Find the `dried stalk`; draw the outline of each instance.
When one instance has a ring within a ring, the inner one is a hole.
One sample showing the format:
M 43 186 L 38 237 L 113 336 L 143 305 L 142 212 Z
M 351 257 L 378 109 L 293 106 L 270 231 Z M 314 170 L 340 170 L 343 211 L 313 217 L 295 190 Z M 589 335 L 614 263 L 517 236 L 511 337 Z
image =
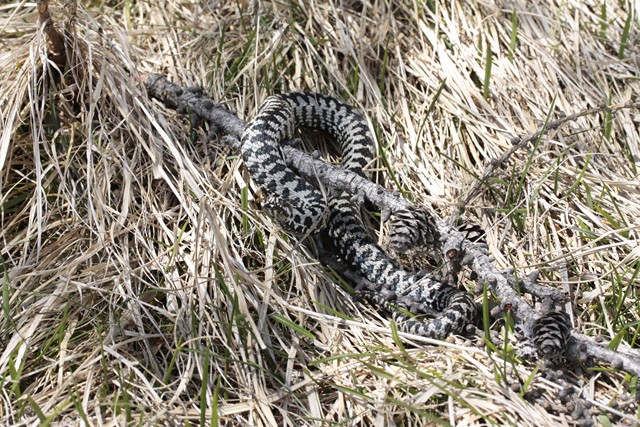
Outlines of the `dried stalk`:
M 44 31 L 48 39 L 48 48 L 51 60 L 62 70 L 66 62 L 66 52 L 64 38 L 57 30 L 54 25 L 54 23 L 49 11 L 49 0 L 37 0 L 37 8 L 39 15 L 39 21 L 44 27 Z

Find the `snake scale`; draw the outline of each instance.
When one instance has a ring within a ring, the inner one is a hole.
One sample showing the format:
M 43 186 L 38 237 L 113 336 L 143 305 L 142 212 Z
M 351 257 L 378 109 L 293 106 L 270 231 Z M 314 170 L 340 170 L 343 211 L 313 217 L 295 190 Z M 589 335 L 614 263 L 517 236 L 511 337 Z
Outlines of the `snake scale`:
M 324 227 L 343 263 L 372 285 L 367 290 L 370 299 L 382 304 L 393 304 L 416 313 L 435 313 L 435 317 L 424 321 L 410 320 L 401 326 L 405 331 L 428 337 L 441 339 L 452 333 L 463 332 L 468 324 L 476 322 L 479 308 L 470 294 L 426 276 L 404 270 L 374 242 L 360 220 L 360 208 L 355 205 L 352 195 L 335 190 L 329 190 L 328 201 L 319 189 L 299 176 L 285 164 L 279 148 L 281 144 L 293 138 L 297 129 L 310 128 L 327 133 L 340 147 L 343 167 L 365 177 L 367 165 L 374 159 L 374 142 L 365 118 L 354 108 L 333 98 L 318 94 L 291 93 L 270 96 L 265 100 L 254 119 L 247 126 L 242 137 L 242 157 L 254 181 L 268 197 L 264 205 L 269 214 L 286 229 L 298 234 L 308 233 Z

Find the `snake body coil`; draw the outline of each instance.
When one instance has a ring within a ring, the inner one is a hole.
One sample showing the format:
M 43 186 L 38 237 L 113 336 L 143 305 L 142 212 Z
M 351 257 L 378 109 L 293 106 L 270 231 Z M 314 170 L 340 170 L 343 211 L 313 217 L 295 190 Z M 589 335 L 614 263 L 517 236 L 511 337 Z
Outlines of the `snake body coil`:
M 297 233 L 307 233 L 322 222 L 325 212 L 329 211 L 327 231 L 342 261 L 351 269 L 372 284 L 367 291 L 369 297 L 380 303 L 392 303 L 417 313 L 438 313 L 435 318 L 423 322 L 413 321 L 406 322 L 404 329 L 412 333 L 435 338 L 444 338 L 451 333 L 462 332 L 467 324 L 474 322 L 477 315 L 477 306 L 470 294 L 426 277 L 403 270 L 372 240 L 359 219 L 359 207 L 354 206 L 352 195 L 346 192 L 332 191 L 327 204 L 321 192 L 286 166 L 279 149 L 280 144 L 293 137 L 297 128 L 313 128 L 327 133 L 340 145 L 343 168 L 364 176 L 365 167 L 373 160 L 374 144 L 364 116 L 348 105 L 324 95 L 292 93 L 272 96 L 265 101 L 258 114 L 245 129 L 242 139 L 242 156 L 254 181 L 269 197 L 266 206 L 272 216 L 287 229 Z
M 326 132 L 339 144 L 343 157 L 342 162 L 345 167 L 360 174 L 373 156 L 373 145 L 365 119 L 349 106 L 327 96 L 293 93 L 284 95 L 278 95 L 267 98 L 260 108 L 260 112 L 249 124 L 243 133 L 242 142 L 242 155 L 253 179 L 268 196 L 267 207 L 278 222 L 288 230 L 298 233 L 305 233 L 321 220 L 326 209 L 326 203 L 323 194 L 311 184 L 305 181 L 286 166 L 279 149 L 281 143 L 292 138 L 297 128 L 312 128 Z

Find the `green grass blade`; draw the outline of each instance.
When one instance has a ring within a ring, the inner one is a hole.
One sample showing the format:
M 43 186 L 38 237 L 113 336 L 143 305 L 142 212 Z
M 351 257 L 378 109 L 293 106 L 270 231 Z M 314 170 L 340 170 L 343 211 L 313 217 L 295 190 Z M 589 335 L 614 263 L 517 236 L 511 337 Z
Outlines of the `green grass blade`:
M 607 14 L 606 1 L 602 2 L 601 11 L 600 20 L 601 18 L 600 27 L 600 38 L 603 40 L 607 39 L 606 38 L 606 32 L 608 28 L 609 24 L 607 21 Z
M 209 345 L 207 345 L 204 358 L 202 372 L 202 378 L 200 396 L 200 427 L 206 427 L 206 410 L 207 402 L 206 398 L 207 388 L 209 376 L 209 367 L 211 354 L 211 350 Z
M 508 58 L 510 62 L 513 62 L 515 54 L 515 50 L 517 42 L 518 32 L 518 21 L 517 14 L 515 10 L 513 10 L 511 16 L 511 25 L 512 23 L 511 29 L 509 49 L 509 56 Z
M 623 30 L 621 37 L 620 46 L 618 54 L 618 59 L 624 59 L 624 53 L 628 43 L 629 34 L 630 32 L 633 15 L 633 11 L 629 10 L 627 18 Z
M 310 339 L 314 339 L 316 338 L 314 334 L 297 324 L 293 322 L 289 319 L 279 314 L 275 313 L 271 317 L 278 322 L 285 326 Z
M 485 59 L 485 70 L 483 90 L 483 96 L 486 101 L 489 97 L 490 91 L 489 92 L 491 75 L 492 61 L 492 52 L 490 44 L 487 42 L 486 52 Z
M 542 139 L 543 135 L 545 135 L 547 128 L 549 122 L 557 99 L 557 95 L 555 95 L 552 101 L 550 106 L 542 128 L 536 140 L 525 165 L 524 169 L 521 174 L 516 191 L 513 194 L 514 198 L 518 198 L 521 193 L 529 170 L 530 169 L 537 151 L 537 149 Z

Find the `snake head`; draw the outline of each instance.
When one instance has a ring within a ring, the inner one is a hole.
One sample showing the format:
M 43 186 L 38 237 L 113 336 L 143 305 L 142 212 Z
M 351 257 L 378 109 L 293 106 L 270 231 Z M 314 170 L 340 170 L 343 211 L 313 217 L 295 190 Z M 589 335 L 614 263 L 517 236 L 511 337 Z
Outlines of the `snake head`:
M 269 195 L 263 204 L 263 208 L 269 217 L 285 228 L 290 229 L 290 225 L 293 209 L 291 203 L 277 195 Z

